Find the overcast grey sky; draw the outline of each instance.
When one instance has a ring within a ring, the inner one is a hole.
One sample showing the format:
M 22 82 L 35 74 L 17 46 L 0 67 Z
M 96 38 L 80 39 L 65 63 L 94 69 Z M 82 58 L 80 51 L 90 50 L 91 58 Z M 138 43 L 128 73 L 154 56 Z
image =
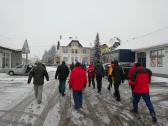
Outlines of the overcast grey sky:
M 31 52 L 31 56 L 38 55 L 36 56 L 41 56 L 44 50 L 49 48 L 52 44 L 56 44 L 59 38 L 59 34 L 63 36 L 63 38 L 67 38 L 70 36 L 76 36 L 81 42 L 84 46 L 89 46 L 89 43 L 94 42 L 97 31 L 100 35 L 100 41 L 104 43 L 109 41 L 109 39 L 115 36 L 119 37 L 122 41 L 126 41 L 126 40 L 158 29 L 163 28 L 168 26 L 168 0 L 0 0 L 0 39 L 5 36 L 19 41 L 15 41 L 15 45 L 23 45 L 23 42 L 18 40 L 23 40 L 27 38 L 30 46 Z

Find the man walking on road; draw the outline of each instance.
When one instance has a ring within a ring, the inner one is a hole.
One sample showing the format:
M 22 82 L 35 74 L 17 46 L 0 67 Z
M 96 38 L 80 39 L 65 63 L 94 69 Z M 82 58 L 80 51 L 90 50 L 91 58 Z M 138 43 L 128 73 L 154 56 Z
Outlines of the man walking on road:
M 134 96 L 133 101 L 133 110 L 132 108 L 131 112 L 138 113 L 138 104 L 140 100 L 141 96 L 143 98 L 147 106 L 149 111 L 150 111 L 150 114 L 153 120 L 153 122 L 157 122 L 157 120 L 153 105 L 151 102 L 149 92 L 149 86 L 151 82 L 151 80 L 152 72 L 148 69 L 142 67 L 140 63 L 137 63 L 136 65 L 137 69 L 132 78 L 132 83 L 129 83 L 134 86 L 133 93 L 134 93 L 133 98 Z
M 118 62 L 116 59 L 114 62 L 114 68 L 112 74 L 112 75 L 114 78 L 114 96 L 118 102 L 119 101 L 121 100 L 120 97 L 119 87 L 122 81 L 123 83 L 124 79 L 124 75 L 122 67 L 119 65 L 118 66 Z
M 104 77 L 104 72 L 105 74 L 104 69 L 101 63 L 99 62 L 101 61 L 97 61 L 97 63 L 95 67 L 96 78 L 97 84 L 98 93 L 101 93 L 102 83 L 102 77 Z
M 37 66 L 33 67 L 33 68 L 30 73 L 28 79 L 28 84 L 30 84 L 32 78 L 33 78 L 34 90 L 35 97 L 37 100 L 37 101 L 39 105 L 42 101 L 42 95 L 44 80 L 44 76 L 45 76 L 47 81 L 49 81 L 49 77 L 47 72 L 46 70 L 42 65 L 42 63 L 38 62 L 37 61 L 35 65 Z
M 82 106 L 83 97 L 82 90 L 86 87 L 87 81 L 86 71 L 83 69 L 81 64 L 77 62 L 75 67 L 70 76 L 70 88 L 72 88 L 73 92 L 73 96 L 75 105 L 75 109 L 80 109 Z
M 58 66 L 58 67 L 55 74 L 55 78 L 56 80 L 58 76 L 59 84 L 59 91 L 61 95 L 62 93 L 62 96 L 65 96 L 65 86 L 66 80 L 69 74 L 69 68 L 66 66 L 65 61 L 62 61 L 62 64 Z

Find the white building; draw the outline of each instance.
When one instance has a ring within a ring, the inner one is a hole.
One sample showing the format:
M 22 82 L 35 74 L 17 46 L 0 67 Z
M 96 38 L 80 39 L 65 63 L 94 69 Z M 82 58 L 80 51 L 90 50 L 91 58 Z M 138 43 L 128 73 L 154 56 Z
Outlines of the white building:
M 134 51 L 135 51 L 135 59 L 136 63 L 137 61 L 139 62 L 148 68 L 152 70 L 153 73 L 160 75 L 168 75 L 168 28 L 164 28 L 166 29 L 163 29 L 156 31 L 153 32 L 133 39 L 132 40 L 125 43 L 118 47 L 117 49 L 130 49 Z
M 12 68 L 16 66 L 17 65 L 21 64 L 22 62 L 22 52 L 21 50 L 17 50 L 2 46 L 0 46 L 0 72 L 5 72 L 10 68 Z
M 68 64 L 71 64 L 73 62 L 75 63 L 76 61 L 80 62 L 84 64 L 90 64 L 90 59 L 92 51 L 92 49 L 88 47 L 83 47 L 79 41 L 77 40 L 73 40 L 66 46 L 60 46 L 58 51 L 57 49 L 57 53 L 55 59 L 55 63 L 59 63 L 59 64 L 63 61 L 64 61 Z

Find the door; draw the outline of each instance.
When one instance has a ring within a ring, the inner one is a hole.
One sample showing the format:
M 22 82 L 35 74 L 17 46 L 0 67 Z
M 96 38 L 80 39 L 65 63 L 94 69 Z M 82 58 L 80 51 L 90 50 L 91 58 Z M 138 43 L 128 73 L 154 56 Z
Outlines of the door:
M 142 66 L 143 65 L 145 68 L 146 66 L 146 52 L 141 52 L 137 53 L 137 57 L 139 64 L 140 62 Z

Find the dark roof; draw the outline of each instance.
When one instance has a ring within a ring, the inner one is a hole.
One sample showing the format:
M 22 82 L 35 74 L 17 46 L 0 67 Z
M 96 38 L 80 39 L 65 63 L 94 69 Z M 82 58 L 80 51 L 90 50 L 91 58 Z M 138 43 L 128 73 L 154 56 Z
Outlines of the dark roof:
M 78 43 L 80 47 L 83 47 L 78 40 L 72 40 L 68 45 L 68 46 L 72 46 L 70 45 L 74 42 Z

